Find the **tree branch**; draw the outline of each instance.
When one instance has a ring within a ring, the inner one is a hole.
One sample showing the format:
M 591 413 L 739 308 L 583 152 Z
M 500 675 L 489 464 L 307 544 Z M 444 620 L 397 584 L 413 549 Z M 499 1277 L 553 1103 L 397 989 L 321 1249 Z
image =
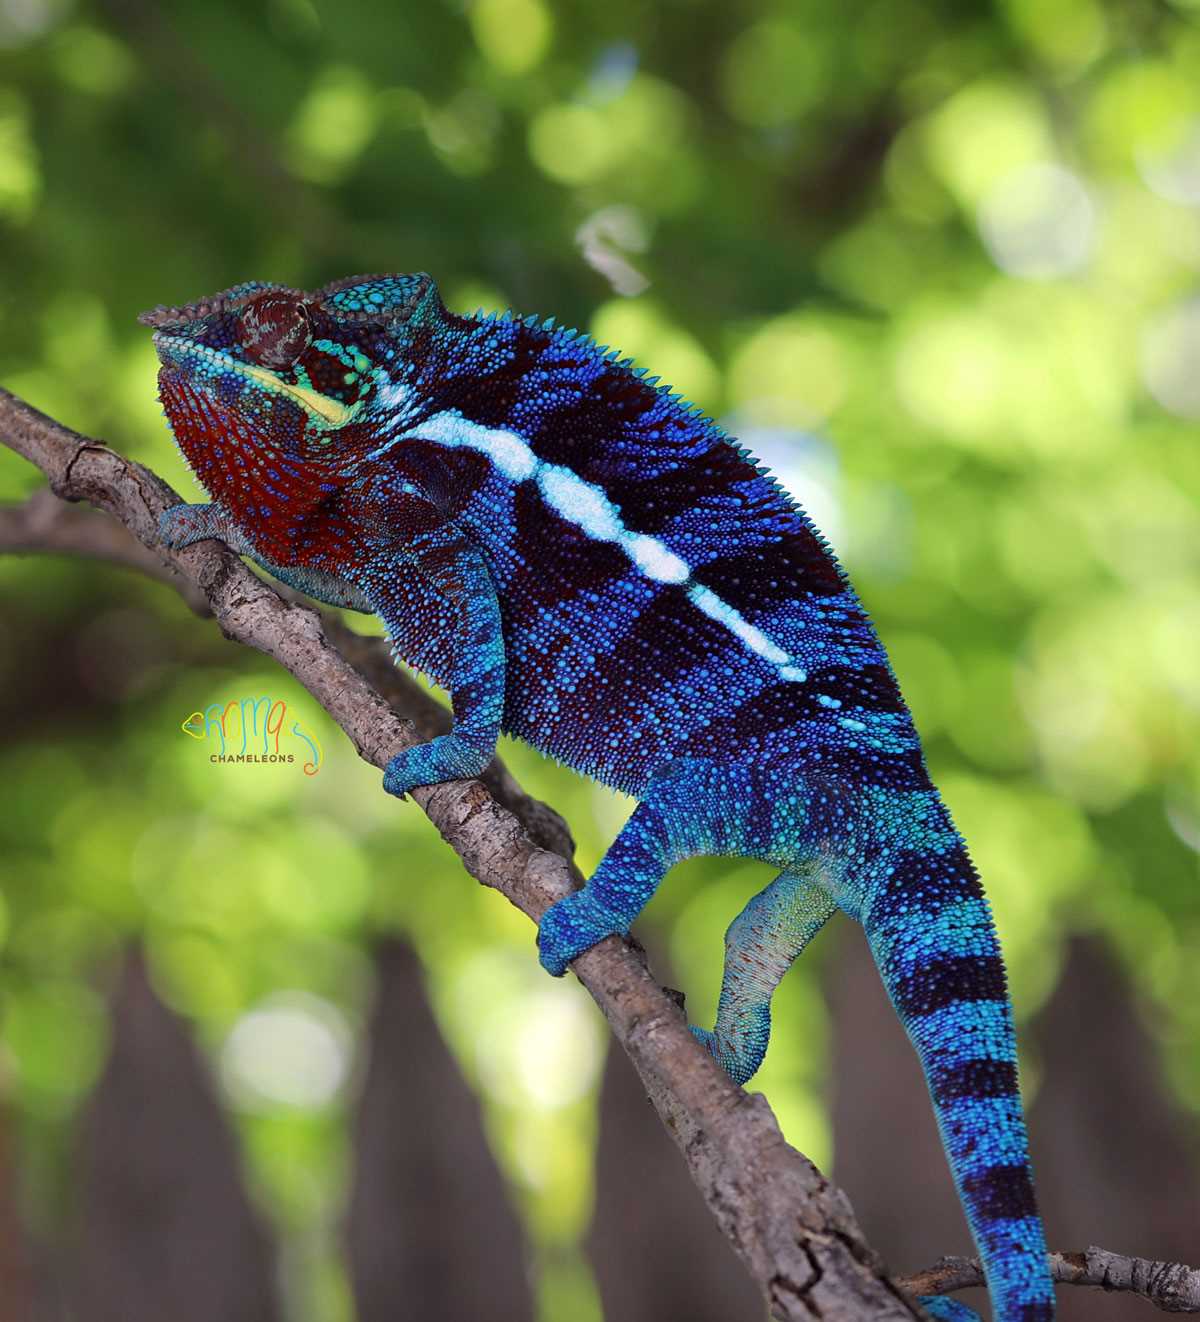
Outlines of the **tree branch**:
M 1052 1277 L 1056 1282 L 1097 1288 L 1112 1292 L 1129 1292 L 1145 1298 L 1164 1311 L 1179 1313 L 1200 1313 L 1200 1271 L 1181 1264 L 1159 1262 L 1117 1254 L 1094 1246 L 1081 1253 L 1053 1253 L 1049 1254 Z M 897 1280 L 898 1285 L 913 1294 L 943 1294 L 985 1284 L 979 1260 L 960 1257 L 944 1257 L 926 1270 Z
M 784 1140 L 766 1099 L 737 1087 L 693 1039 L 676 1003 L 651 979 L 639 950 L 611 937 L 576 959 L 572 967 L 599 1006 L 631 1059 L 658 1114 L 679 1147 L 712 1213 L 781 1321 L 821 1318 L 833 1322 L 921 1317 L 921 1309 L 888 1280 L 881 1260 L 862 1238 L 845 1195 Z M 43 471 L 57 498 L 89 502 L 114 515 L 172 576 L 205 601 L 225 636 L 275 658 L 332 715 L 365 760 L 382 769 L 396 753 L 425 737 L 429 699 L 390 666 L 384 686 L 373 645 L 361 652 L 352 632 L 323 620 L 310 607 L 285 601 L 221 544 L 210 540 L 173 553 L 157 543 L 158 517 L 180 499 L 161 478 L 96 441 L 73 433 L 0 388 L 0 438 Z M 412 795 L 476 879 L 496 889 L 534 920 L 581 881 L 560 837 L 560 853 L 538 846 L 517 820 L 480 782 L 458 782 L 416 789 Z M 55 529 L 56 549 L 66 549 L 81 529 Z M 29 525 L 40 513 L 21 506 L 24 523 L 24 548 L 34 540 Z M 542 808 L 542 839 L 554 820 Z M 393 712 L 381 687 L 406 716 Z
M 175 588 L 199 617 L 212 616 L 207 597 L 192 580 L 182 576 L 158 553 L 139 543 L 124 525 L 102 513 L 82 509 L 63 502 L 48 489 L 37 490 L 22 504 L 0 504 L 0 553 L 62 553 L 96 559 L 136 571 Z M 308 599 L 279 582 L 271 588 L 285 599 L 316 612 L 326 638 L 395 710 L 403 711 L 418 739 L 424 741 L 449 730 L 449 714 L 421 686 L 393 663 L 387 643 L 382 638 L 360 635 L 345 625 L 338 615 L 314 608 Z M 495 800 L 518 818 L 533 843 L 569 859 L 575 850 L 568 826 L 554 809 L 526 794 L 497 758 L 481 778 Z
M 611 937 L 580 957 L 572 966 L 601 1009 L 631 1059 L 660 1118 L 677 1143 L 710 1210 L 782 1322 L 819 1318 L 841 1322 L 922 1317 L 914 1296 L 942 1294 L 986 1284 L 978 1260 L 947 1257 L 920 1273 L 889 1282 L 881 1260 L 862 1238 L 845 1195 L 784 1140 L 765 1098 L 739 1090 L 694 1041 L 673 998 L 650 978 L 640 948 Z M 61 426 L 0 388 L 0 438 L 46 473 L 55 498 L 41 491 L 21 505 L 0 506 L 0 551 L 61 552 L 104 559 L 171 583 L 199 614 L 212 614 L 225 636 L 277 659 L 339 723 L 364 759 L 381 769 L 398 750 L 447 729 L 447 712 L 394 664 L 382 639 L 363 637 L 281 585 L 267 585 L 221 544 L 210 540 L 174 554 L 157 543 L 158 515 L 180 501 L 168 485 L 149 470 Z M 532 919 L 579 883 L 569 831 L 559 814 L 523 792 L 497 760 L 480 781 L 416 789 L 414 797 L 475 878 L 496 889 Z M 1050 1254 L 1054 1281 L 1137 1294 L 1171 1312 L 1200 1312 L 1200 1272 L 1184 1265 L 1153 1262 L 1091 1247 L 1086 1252 Z M 117 522 L 65 506 L 82 499 L 110 512 Z
M 131 568 L 174 587 L 197 614 L 210 615 L 207 598 L 194 584 L 171 569 L 160 556 L 136 541 L 122 524 L 111 519 L 64 504 L 51 490 L 43 488 L 35 492 L 22 504 L 0 505 L 0 553 L 51 552 L 84 556 Z

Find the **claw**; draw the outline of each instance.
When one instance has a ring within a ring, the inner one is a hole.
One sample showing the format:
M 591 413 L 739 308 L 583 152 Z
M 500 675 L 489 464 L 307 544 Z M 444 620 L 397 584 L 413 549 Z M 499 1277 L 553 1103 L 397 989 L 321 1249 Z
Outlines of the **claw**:
M 473 747 L 465 740 L 453 734 L 438 736 L 432 740 L 404 750 L 391 759 L 384 774 L 383 785 L 386 792 L 402 799 L 418 786 L 438 784 L 446 781 L 475 778 L 482 774 L 490 760 L 490 755 Z
M 690 1032 L 713 1058 L 720 1064 L 720 1057 L 714 1033 L 694 1025 L 689 1025 Z
M 158 525 L 159 538 L 168 549 L 177 550 L 183 549 L 193 541 L 200 539 L 195 536 L 196 530 L 195 521 L 188 505 L 182 504 L 164 511 L 160 517 Z
M 585 891 L 580 891 L 557 902 L 544 914 L 539 925 L 538 936 L 539 958 L 542 965 L 552 976 L 562 976 L 570 963 L 582 953 L 608 936 L 627 933 L 627 929 L 594 903 Z
M 692 1033 L 736 1084 L 743 1086 L 752 1078 L 765 1054 L 769 1025 L 764 1029 L 761 1025 L 749 1026 L 746 1033 L 730 1040 L 718 1037 L 716 1032 L 689 1025 Z

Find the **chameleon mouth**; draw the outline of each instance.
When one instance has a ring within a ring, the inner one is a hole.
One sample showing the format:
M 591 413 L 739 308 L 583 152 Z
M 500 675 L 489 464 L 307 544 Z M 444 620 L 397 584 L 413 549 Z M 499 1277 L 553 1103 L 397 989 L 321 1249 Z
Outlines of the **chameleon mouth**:
M 189 339 L 160 331 L 154 335 L 155 346 L 164 365 L 184 369 L 188 358 L 197 359 L 214 369 L 233 373 L 272 393 L 284 396 L 301 407 L 321 427 L 341 428 L 353 420 L 361 406 L 361 400 L 351 405 L 320 393 L 310 388 L 286 381 L 267 369 L 251 364 L 243 363 L 229 355 Z

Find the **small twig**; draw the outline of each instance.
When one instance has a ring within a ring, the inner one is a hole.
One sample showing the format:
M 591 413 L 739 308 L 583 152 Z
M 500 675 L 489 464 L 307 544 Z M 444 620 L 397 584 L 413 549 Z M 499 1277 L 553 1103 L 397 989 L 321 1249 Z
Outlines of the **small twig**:
M 123 525 L 101 514 L 65 504 L 48 489 L 35 491 L 24 503 L 0 505 L 0 552 L 20 553 L 30 552 L 80 555 L 131 568 L 174 587 L 198 615 L 211 615 L 204 593 L 163 562 L 162 557 L 136 541 Z
M 1049 1255 L 1052 1277 L 1057 1283 L 1087 1286 L 1113 1292 L 1130 1292 L 1148 1300 L 1164 1311 L 1179 1313 L 1200 1313 L 1200 1271 L 1182 1264 L 1158 1262 L 1119 1254 L 1094 1246 L 1081 1253 L 1053 1253 Z M 959 1257 L 944 1257 L 927 1269 L 895 1282 L 912 1295 L 939 1295 L 986 1284 L 978 1259 Z
M 102 513 L 66 504 L 47 489 L 40 489 L 20 504 L 0 504 L 0 553 L 72 554 L 131 569 L 174 588 L 199 617 L 212 617 L 207 598 L 197 585 L 164 562 L 162 555 L 143 546 L 122 523 Z M 449 713 L 393 661 L 386 640 L 354 633 L 334 613 L 317 610 L 326 639 L 373 685 L 393 709 L 404 713 L 419 740 L 427 740 L 449 729 Z M 481 779 L 497 802 L 517 817 L 533 843 L 569 859 L 575 850 L 567 823 L 552 808 L 526 794 L 497 758 Z M 275 591 L 288 600 L 313 610 L 307 599 L 281 584 L 272 584 Z

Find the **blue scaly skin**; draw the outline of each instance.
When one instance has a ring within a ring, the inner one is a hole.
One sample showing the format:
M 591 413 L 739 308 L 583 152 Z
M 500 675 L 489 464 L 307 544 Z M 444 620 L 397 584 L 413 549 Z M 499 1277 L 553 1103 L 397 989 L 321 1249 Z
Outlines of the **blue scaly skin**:
M 771 860 L 780 874 L 730 925 L 716 1025 L 695 1035 L 739 1084 L 753 1076 L 768 1046 L 771 994 L 791 962 L 837 909 L 862 923 L 878 968 L 924 1067 L 947 1154 L 1001 1322 L 1043 1322 L 1054 1310 L 1018 1092 L 1012 1015 L 992 918 L 974 868 L 925 767 L 918 737 L 873 627 L 828 547 L 793 500 L 707 417 L 586 336 L 535 319 L 450 315 L 427 275 L 354 277 L 312 293 L 252 282 L 184 308 L 159 308 L 142 319 L 155 328 L 161 398 L 176 439 L 214 503 L 169 510 L 161 531 L 172 547 L 213 535 L 316 598 L 380 614 L 398 656 L 451 692 L 452 732 L 394 757 L 383 780 L 390 793 L 482 772 L 502 729 L 639 802 L 587 885 L 546 912 L 537 935 L 542 964 L 556 976 L 597 941 L 629 929 L 673 863 L 700 853 Z

